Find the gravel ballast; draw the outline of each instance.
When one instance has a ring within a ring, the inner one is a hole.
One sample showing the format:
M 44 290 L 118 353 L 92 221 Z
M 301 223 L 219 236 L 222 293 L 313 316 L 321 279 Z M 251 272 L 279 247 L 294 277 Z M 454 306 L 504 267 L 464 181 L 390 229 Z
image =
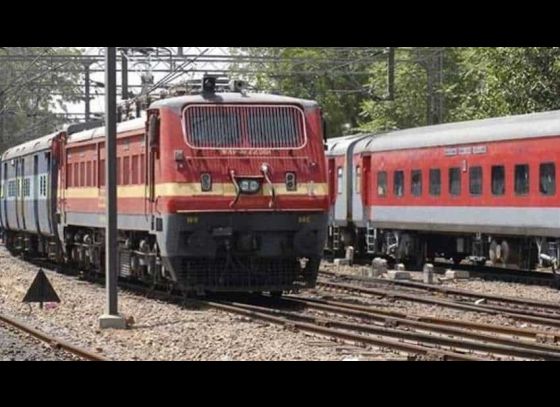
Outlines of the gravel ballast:
M 146 298 L 137 295 L 119 291 L 119 308 L 124 317 L 134 317 L 132 328 L 125 330 L 100 330 L 98 320 L 105 307 L 105 291 L 104 287 L 53 272 L 45 272 L 63 302 L 55 306 L 47 306 L 41 311 L 36 303 L 30 306 L 21 302 L 38 270 L 36 266 L 13 257 L 2 247 L 0 251 L 0 312 L 13 316 L 34 327 L 66 341 L 102 354 L 114 360 L 176 360 L 199 361 L 249 361 L 312 360 L 321 361 L 406 359 L 404 355 L 397 355 L 388 350 L 368 349 L 337 343 L 329 339 L 301 332 L 293 332 L 283 327 L 212 309 L 185 309 L 173 304 Z

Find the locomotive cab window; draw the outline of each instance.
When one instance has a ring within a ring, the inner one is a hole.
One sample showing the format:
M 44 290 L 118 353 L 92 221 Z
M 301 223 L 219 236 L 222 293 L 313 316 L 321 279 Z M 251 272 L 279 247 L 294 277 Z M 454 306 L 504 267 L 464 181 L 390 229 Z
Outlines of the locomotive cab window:
M 421 196 L 422 194 L 422 171 L 420 170 L 413 170 L 411 173 L 411 192 L 413 196 Z
M 404 171 L 395 171 L 394 174 L 394 195 L 398 197 L 402 197 L 404 194 Z
M 498 196 L 505 194 L 505 170 L 504 166 L 493 166 L 491 170 L 492 194 Z
M 356 194 L 361 194 L 361 168 L 360 166 L 356 166 L 355 184 L 355 188 Z
M 339 167 L 337 171 L 337 192 L 340 196 L 343 192 L 342 180 L 343 176 L 343 171 L 342 167 Z
M 381 197 L 385 197 L 387 194 L 387 172 L 383 171 L 382 172 L 378 172 L 377 177 L 377 182 L 378 196 Z
M 439 196 L 441 193 L 441 171 L 438 169 L 431 169 L 429 173 L 429 189 L 430 195 L 435 196 Z
M 469 191 L 471 195 L 482 195 L 483 189 L 483 174 L 482 167 L 470 167 L 469 172 Z
M 555 174 L 555 163 L 544 163 L 540 165 L 540 173 L 539 177 L 540 181 L 540 190 L 541 194 L 549 196 L 554 195 L 556 191 Z
M 529 192 L 529 186 L 530 182 L 529 175 L 529 167 L 528 163 L 523 165 L 515 165 L 515 193 L 518 195 L 527 195 Z
M 459 168 L 450 168 L 449 171 L 449 193 L 454 196 L 457 196 L 461 194 L 461 169 Z

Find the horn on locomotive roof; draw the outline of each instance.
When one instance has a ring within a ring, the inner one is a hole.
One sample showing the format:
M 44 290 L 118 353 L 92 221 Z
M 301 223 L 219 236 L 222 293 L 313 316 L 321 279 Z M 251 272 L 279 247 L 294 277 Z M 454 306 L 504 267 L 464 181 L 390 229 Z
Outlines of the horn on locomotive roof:
M 236 92 L 240 93 L 245 96 L 247 92 L 247 84 L 245 81 L 239 80 L 232 80 L 229 85 L 232 92 Z

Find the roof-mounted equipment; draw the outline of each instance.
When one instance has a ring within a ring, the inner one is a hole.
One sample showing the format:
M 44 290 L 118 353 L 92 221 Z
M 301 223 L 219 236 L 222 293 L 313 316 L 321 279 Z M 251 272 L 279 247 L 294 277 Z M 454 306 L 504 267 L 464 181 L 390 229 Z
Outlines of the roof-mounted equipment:
M 202 91 L 203 95 L 212 95 L 216 92 L 217 76 L 206 75 L 203 77 L 202 84 Z

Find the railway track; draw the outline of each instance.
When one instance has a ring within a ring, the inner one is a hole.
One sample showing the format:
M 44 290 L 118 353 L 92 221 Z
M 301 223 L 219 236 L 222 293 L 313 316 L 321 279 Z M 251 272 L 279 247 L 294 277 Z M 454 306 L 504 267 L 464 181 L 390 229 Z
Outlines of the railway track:
M 505 296 L 501 296 L 493 294 L 489 294 L 461 289 L 423 283 L 414 281 L 400 280 L 390 280 L 378 278 L 344 275 L 327 271 L 321 271 L 320 275 L 335 279 L 339 281 L 357 281 L 369 284 L 397 287 L 403 287 L 422 292 L 438 293 L 467 300 L 470 299 L 483 300 L 494 303 L 499 306 L 508 306 L 512 308 L 516 308 L 522 311 L 546 311 L 538 316 L 547 316 L 546 312 L 552 315 L 560 316 L 560 304 L 554 302 Z
M 457 264 L 438 261 L 433 262 L 435 274 L 444 274 L 446 269 L 461 270 L 467 271 L 473 276 L 489 281 L 500 281 L 548 287 L 560 289 L 560 275 L 546 272 L 502 267 L 474 265 L 475 264 Z M 355 263 L 363 266 L 367 266 L 371 265 L 370 260 L 362 259 L 355 259 Z M 335 257 L 329 256 L 326 260 L 332 263 Z
M 252 296 L 236 302 L 229 299 L 189 299 L 188 302 L 199 307 L 204 306 L 283 326 L 289 329 L 300 330 L 356 344 L 386 348 L 406 353 L 412 358 L 418 360 L 441 360 L 474 361 L 494 359 L 500 359 L 506 356 L 527 360 L 560 360 L 560 347 L 539 342 L 547 333 L 534 330 L 502 327 L 433 318 L 428 322 L 420 317 L 402 314 L 390 313 L 368 307 L 361 307 L 353 304 L 290 296 L 279 299 L 262 296 Z M 305 313 L 303 309 L 328 313 L 330 316 L 318 316 Z M 175 295 L 167 296 L 176 301 L 184 301 L 183 297 Z M 348 317 L 359 321 L 348 321 Z
M 540 313 L 535 311 L 512 308 L 502 306 L 478 304 L 477 303 L 460 301 L 456 299 L 443 299 L 430 295 L 406 292 L 399 291 L 399 290 L 357 285 L 324 280 L 320 279 L 317 284 L 318 287 L 326 290 L 343 291 L 355 293 L 366 294 L 394 300 L 401 300 L 421 303 L 474 312 L 480 312 L 492 315 L 500 315 L 520 321 L 541 325 L 550 326 L 556 328 L 560 328 L 560 316 L 555 314 Z
M 241 301 L 219 296 L 212 299 L 187 299 L 182 295 L 162 290 L 149 291 L 144 285 L 128 282 L 121 282 L 121 288 L 151 298 L 163 299 L 199 307 L 208 307 L 283 326 L 287 328 L 313 333 L 340 341 L 366 346 L 385 348 L 407 354 L 413 360 L 446 360 L 469 361 L 502 359 L 506 357 L 525 360 L 560 360 L 560 348 L 544 342 L 552 335 L 541 331 L 508 327 L 500 327 L 464 322 L 422 317 L 385 311 L 340 301 L 326 301 L 312 298 L 289 296 L 280 300 L 262 296 L 244 297 Z M 104 280 L 98 277 L 89 281 L 100 283 Z M 42 267 L 46 266 L 45 262 L 40 262 Z
M 0 321 L 19 331 L 24 332 L 50 345 L 51 347 L 61 349 L 78 357 L 84 360 L 91 361 L 109 361 L 109 359 L 101 355 L 82 348 L 65 341 L 55 338 L 48 334 L 31 327 L 16 319 L 15 318 L 0 314 Z
M 290 296 L 281 301 L 288 304 L 300 305 L 306 308 L 330 315 L 340 315 L 361 321 L 362 323 L 348 323 L 332 318 L 319 318 L 320 323 L 345 329 L 356 329 L 364 332 L 404 339 L 415 340 L 425 344 L 449 347 L 451 349 L 462 349 L 473 351 L 485 352 L 491 355 L 505 355 L 517 357 L 550 360 L 557 360 L 560 355 L 560 346 L 538 343 L 539 333 L 512 328 L 507 332 L 494 329 L 489 325 L 463 323 L 463 327 L 459 328 L 447 320 L 432 318 L 431 322 L 421 321 L 419 316 L 384 312 L 371 307 L 358 306 L 347 303 L 295 297 Z M 518 336 L 532 337 L 532 341 L 522 340 Z M 313 317 L 297 315 L 297 318 L 309 319 Z
M 477 277 L 487 280 L 502 281 L 542 286 L 546 286 L 554 288 L 560 288 L 560 278 L 553 273 L 516 269 L 497 267 L 462 264 L 457 265 L 453 264 L 439 262 L 435 262 L 434 267 L 445 269 L 451 268 L 457 270 L 463 270 L 468 272 Z
M 394 350 L 406 353 L 416 360 L 480 361 L 485 359 L 473 355 L 470 351 L 445 350 L 419 343 L 422 341 L 417 336 L 406 338 L 410 342 L 405 342 L 403 338 L 393 339 L 395 335 L 387 335 L 388 329 L 378 328 L 363 324 L 352 324 L 329 319 L 319 319 L 298 313 L 289 312 L 250 304 L 225 301 L 207 301 L 203 300 L 202 303 L 212 308 L 245 316 L 251 318 L 269 322 L 284 326 L 290 329 L 294 329 L 317 334 L 339 340 L 365 345 L 371 345 Z M 365 335 L 375 333 L 379 336 Z

